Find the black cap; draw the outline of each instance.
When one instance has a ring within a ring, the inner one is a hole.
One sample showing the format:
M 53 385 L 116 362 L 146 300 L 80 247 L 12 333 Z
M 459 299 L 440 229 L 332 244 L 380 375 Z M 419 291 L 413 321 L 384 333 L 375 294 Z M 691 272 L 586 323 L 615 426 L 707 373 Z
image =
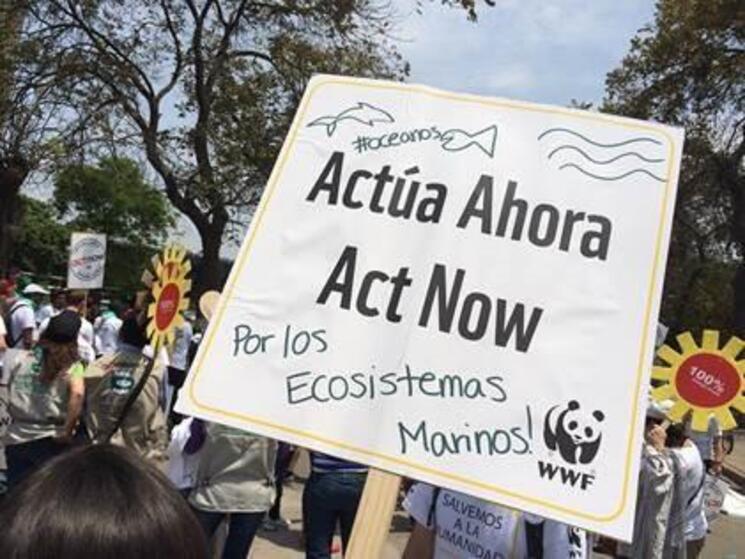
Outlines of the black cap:
M 79 315 L 75 311 L 66 310 L 51 318 L 46 329 L 43 334 L 43 339 L 56 343 L 64 344 L 73 342 L 77 340 L 82 321 Z

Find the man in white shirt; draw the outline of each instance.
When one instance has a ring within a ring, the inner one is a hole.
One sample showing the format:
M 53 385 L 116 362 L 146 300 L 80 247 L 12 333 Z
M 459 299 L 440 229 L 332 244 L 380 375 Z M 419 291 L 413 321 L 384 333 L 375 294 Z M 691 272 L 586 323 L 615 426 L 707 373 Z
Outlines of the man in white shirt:
M 487 555 L 491 557 L 513 557 L 520 523 L 518 513 L 489 502 L 445 488 L 440 489 L 424 483 L 415 483 L 409 491 L 403 505 L 416 523 L 403 555 L 403 559 L 447 559 L 451 558 L 474 559 Z
M 117 315 L 115 311 L 111 309 L 111 304 L 107 299 L 101 302 L 102 313 L 95 320 L 93 326 L 95 337 L 95 348 L 97 357 L 99 356 L 112 354 L 117 351 L 119 342 L 119 333 L 122 325 L 122 321 Z
M 44 302 L 50 292 L 41 286 L 35 283 L 31 283 L 23 289 L 23 295 L 33 302 L 35 309 L 35 318 L 37 326 L 46 320 L 52 317 L 54 313 L 54 309 L 49 301 Z
M 189 365 L 188 360 L 189 350 L 193 334 L 193 329 L 190 322 L 186 320 L 183 325 L 175 330 L 175 337 L 174 342 L 169 351 L 168 381 L 166 388 L 166 396 L 167 408 L 171 422 L 175 423 L 180 420 L 180 416 L 173 411 L 178 392 L 184 382 Z
M 708 524 L 704 510 L 704 491 L 705 473 L 704 464 L 698 448 L 686 435 L 682 425 L 671 425 L 667 430 L 667 446 L 674 465 L 676 480 L 675 490 L 681 494 L 678 498 L 682 516 L 684 544 L 686 548 L 686 558 L 691 559 L 696 559 L 700 554 L 703 548 L 708 528 Z M 672 529 L 678 528 L 672 521 Z
M 714 416 L 710 416 L 708 425 L 707 432 L 697 432 L 692 430 L 690 419 L 686 422 L 686 435 L 698 449 L 707 471 L 715 475 L 721 474 L 723 460 L 725 455 L 723 445 L 723 433 L 718 421 Z

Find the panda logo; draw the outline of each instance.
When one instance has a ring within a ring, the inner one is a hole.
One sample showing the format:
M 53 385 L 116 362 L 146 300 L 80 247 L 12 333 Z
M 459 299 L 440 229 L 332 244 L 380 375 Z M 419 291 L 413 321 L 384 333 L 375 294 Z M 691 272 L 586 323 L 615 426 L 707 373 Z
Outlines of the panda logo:
M 564 409 L 558 412 L 559 405 L 553 406 L 546 415 L 544 423 L 544 440 L 547 447 L 553 451 L 558 450 L 562 458 L 570 464 L 589 464 L 595 457 L 600 447 L 602 435 L 600 425 L 605 417 L 602 411 L 596 410 L 589 414 L 580 409 L 580 404 L 575 400 L 571 400 Z

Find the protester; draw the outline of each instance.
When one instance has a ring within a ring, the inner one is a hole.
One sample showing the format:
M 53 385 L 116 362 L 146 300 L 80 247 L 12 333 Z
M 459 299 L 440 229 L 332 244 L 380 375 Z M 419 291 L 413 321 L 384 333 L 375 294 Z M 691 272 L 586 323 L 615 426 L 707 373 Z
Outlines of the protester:
M 35 283 L 30 283 L 24 288 L 22 292 L 25 297 L 32 301 L 35 311 L 35 316 L 36 326 L 40 325 L 44 321 L 52 317 L 54 313 L 52 305 L 48 300 L 49 291 L 45 289 L 41 286 Z
M 167 391 L 166 400 L 169 420 L 174 424 L 181 420 L 181 416 L 173 411 L 179 389 L 183 386 L 189 366 L 189 351 L 193 335 L 193 331 L 192 326 L 189 320 L 185 320 L 181 326 L 175 329 L 175 335 L 173 344 L 169 349 L 169 359 L 170 363 L 167 370 Z
M 681 557 L 684 546 L 686 559 L 697 559 L 703 548 L 708 527 L 704 509 L 704 494 L 705 470 L 703 461 L 696 446 L 685 434 L 685 428 L 681 425 L 671 425 L 667 430 L 667 445 L 673 463 L 675 476 L 675 490 L 670 521 L 668 527 L 667 539 L 669 548 L 678 550 L 675 555 Z
M 290 522 L 285 519 L 281 516 L 281 503 L 283 494 L 285 479 L 296 448 L 282 441 L 278 441 L 277 459 L 275 469 L 275 482 L 276 496 L 273 504 L 267 515 L 262 527 L 268 531 L 273 531 L 283 528 L 289 528 Z
M 725 454 L 723 443 L 723 435 L 721 427 L 716 417 L 710 416 L 706 432 L 697 432 L 692 429 L 690 418 L 686 421 L 686 435 L 695 445 L 698 449 L 705 465 L 707 471 L 715 475 L 720 475 Z
M 63 311 L 67 305 L 66 292 L 64 289 L 57 288 L 51 290 L 50 299 L 53 310 L 52 316 L 56 315 Z
M 311 474 L 304 489 L 303 504 L 307 559 L 326 559 L 330 557 L 330 550 L 337 521 L 340 525 L 342 540 L 342 549 L 346 551 L 357 510 L 367 476 L 367 467 L 323 454 L 318 452 L 311 452 Z
M 35 341 L 36 329 L 36 322 L 32 303 L 27 299 L 18 295 L 15 285 L 8 281 L 4 280 L 0 285 L 0 298 L 5 299 L 5 303 L 7 310 L 5 317 L 5 324 L 7 331 L 7 344 L 9 348 L 26 349 L 31 349 Z
M 422 483 L 415 483 L 404 500 L 404 507 L 416 523 L 403 554 L 403 559 L 442 559 L 453 558 L 474 559 L 486 556 L 493 557 L 513 557 L 519 526 L 519 518 L 517 514 L 492 503 L 448 489 L 442 489 Z
M 165 417 L 160 404 L 162 397 L 161 390 L 165 369 L 159 360 L 154 363 L 142 352 L 148 342 L 144 325 L 134 317 L 129 317 L 121 326 L 119 349 L 112 355 L 102 357 L 93 363 L 86 374 L 87 401 L 85 420 L 91 437 L 95 442 L 107 442 L 112 435 L 120 435 L 124 444 L 146 458 L 157 460 L 165 458 L 167 443 L 167 433 Z M 125 404 L 147 370 L 152 366 L 151 372 L 138 396 L 125 414 Z
M 228 535 L 222 553 L 223 559 L 245 559 L 262 520 L 274 501 L 274 471 L 276 456 L 276 442 L 271 440 L 223 425 L 195 420 L 192 430 L 192 436 L 203 444 L 193 444 L 191 450 L 200 452 L 196 484 L 189 497 L 189 501 L 194 509 L 206 535 L 211 537 L 224 518 L 229 517 Z
M 9 395 L 8 408 L 11 421 L 4 438 L 8 472 L 8 485 L 12 488 L 27 474 L 53 457 L 67 449 L 75 434 L 83 404 L 84 392 L 84 367 L 78 355 L 76 342 L 80 327 L 80 318 L 72 313 L 64 313 L 51 319 L 39 345 L 32 351 L 16 351 L 7 353 L 5 365 L 9 380 Z
M 655 406 L 649 407 L 645 427 L 645 440 L 643 444 L 632 542 L 628 544 L 619 544 L 618 557 L 634 559 L 662 559 L 665 548 L 666 535 L 673 497 L 674 475 L 672 463 L 665 450 L 666 432 L 661 425 L 665 414 Z
M 64 559 L 97 558 L 115 559 L 150 558 L 208 559 L 209 555 L 205 538 L 188 506 L 161 473 L 126 450 L 108 445 L 95 445 L 81 448 L 54 459 L 30 477 L 0 507 L 0 557 L 6 559 L 45 558 Z
M 96 357 L 99 357 L 112 354 L 117 351 L 119 340 L 119 332 L 122 326 L 122 322 L 108 300 L 101 300 L 101 313 L 96 319 L 93 324 L 94 334 L 94 348 L 96 353 Z
M 196 429 L 203 429 L 199 422 L 195 422 L 194 418 L 188 417 L 173 428 L 167 452 L 168 456 L 167 471 L 168 478 L 186 499 L 196 484 L 199 461 L 199 454 L 198 450 L 202 445 L 202 441 L 198 441 L 198 435 L 192 438 L 192 425 Z
M 95 352 L 93 346 L 94 339 L 93 326 L 84 316 L 86 303 L 86 296 L 84 292 L 80 291 L 70 291 L 65 296 L 66 307 L 57 313 L 57 315 L 68 313 L 77 315 L 81 321 L 80 332 L 78 336 L 78 345 L 80 358 L 86 364 L 90 364 L 95 358 Z M 49 322 L 48 320 L 39 325 L 39 331 L 42 335 Z

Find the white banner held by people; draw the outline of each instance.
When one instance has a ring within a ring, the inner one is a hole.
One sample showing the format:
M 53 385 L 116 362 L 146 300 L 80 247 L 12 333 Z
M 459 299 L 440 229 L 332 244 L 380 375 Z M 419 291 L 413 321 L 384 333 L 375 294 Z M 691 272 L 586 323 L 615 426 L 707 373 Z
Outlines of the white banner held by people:
M 642 427 L 683 137 L 682 130 L 602 114 L 447 92 L 415 85 L 319 75 L 310 82 L 177 406 L 179 411 L 257 432 L 623 539 L 631 537 Z
M 71 289 L 99 289 L 103 287 L 106 256 L 106 235 L 90 233 L 72 233 L 70 247 L 67 287 Z

